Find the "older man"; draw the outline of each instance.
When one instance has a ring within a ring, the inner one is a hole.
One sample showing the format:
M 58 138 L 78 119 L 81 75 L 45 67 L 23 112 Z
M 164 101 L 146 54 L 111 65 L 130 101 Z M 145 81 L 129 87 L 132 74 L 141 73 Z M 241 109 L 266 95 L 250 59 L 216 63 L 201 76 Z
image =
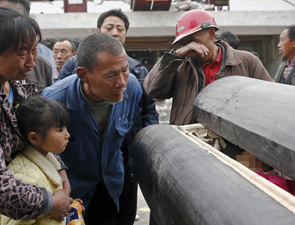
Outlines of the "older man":
M 133 224 L 136 215 L 137 201 L 137 183 L 131 171 L 130 173 L 129 163 L 132 165 L 132 159 L 128 153 L 131 148 L 132 142 L 134 137 L 138 131 L 147 126 L 158 123 L 158 114 L 155 108 L 155 102 L 143 89 L 143 81 L 148 72 L 147 70 L 140 61 L 127 56 L 129 67 L 129 71 L 136 76 L 142 88 L 143 92 L 142 98 L 135 112 L 133 129 L 128 134 L 121 149 L 122 149 L 126 171 L 124 191 L 129 194 L 128 201 L 121 199 L 120 203 L 122 205 L 119 217 L 122 224 L 126 225 L 129 224 Z M 122 45 L 124 45 L 129 25 L 128 17 L 120 10 L 114 9 L 105 12 L 100 15 L 97 21 L 97 32 L 107 34 L 115 38 L 120 41 Z M 71 57 L 66 63 L 60 72 L 60 79 L 76 73 L 77 63 L 76 57 Z
M 278 44 L 278 49 L 280 53 L 283 57 L 283 61 L 279 67 L 279 68 L 275 76 L 277 82 L 290 85 L 295 85 L 295 25 L 292 25 L 283 30 L 281 34 L 280 35 L 280 40 Z
M 209 12 L 202 10 L 190 10 L 182 15 L 179 19 L 176 26 L 176 37 L 173 44 L 180 44 L 180 47 L 165 53 L 163 57 L 157 62 L 149 73 L 144 81 L 144 87 L 147 93 L 154 98 L 162 100 L 166 99 L 173 98 L 170 120 L 170 124 L 180 125 L 189 124 L 195 122 L 193 106 L 194 101 L 199 92 L 208 84 L 224 76 L 237 75 L 245 76 L 269 81 L 273 81 L 270 76 L 258 58 L 251 53 L 244 51 L 235 50 L 222 40 L 215 41 L 215 32 L 219 29 L 213 17 Z
M 69 58 L 75 55 L 76 55 L 76 45 L 73 41 L 66 39 L 59 39 L 53 46 L 53 55 L 55 63 L 55 68 L 53 68 L 53 77 L 54 81 L 58 80 L 60 70 Z
M 88 225 L 95 224 L 117 224 L 117 218 L 119 210 L 123 210 L 120 206 L 120 199 L 125 197 L 122 192 L 124 183 L 124 166 L 122 154 L 120 148 L 125 136 L 133 126 L 133 120 L 134 110 L 137 106 L 141 98 L 142 92 L 141 88 L 135 76 L 129 73 L 127 55 L 123 46 L 119 41 L 109 35 L 100 33 L 96 33 L 85 38 L 80 44 L 77 53 L 77 75 L 73 75 L 66 78 L 45 89 L 42 94 L 47 97 L 58 101 L 65 104 L 70 114 L 70 122 L 68 129 L 71 136 L 70 141 L 66 149 L 61 156 L 67 166 L 69 167 L 68 174 L 72 189 L 71 196 L 82 199 L 86 210 L 86 219 Z

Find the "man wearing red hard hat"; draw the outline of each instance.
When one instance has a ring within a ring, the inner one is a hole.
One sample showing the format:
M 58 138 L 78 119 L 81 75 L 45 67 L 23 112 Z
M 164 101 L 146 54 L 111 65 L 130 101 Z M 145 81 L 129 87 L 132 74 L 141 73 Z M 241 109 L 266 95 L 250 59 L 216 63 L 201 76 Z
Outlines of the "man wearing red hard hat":
M 157 62 L 144 80 L 144 87 L 146 91 L 151 97 L 162 100 L 174 97 L 170 117 L 170 124 L 183 125 L 194 123 L 193 106 L 194 101 L 199 92 L 208 84 L 224 76 L 237 75 L 245 76 L 264 80 L 268 81 L 272 81 L 272 79 L 258 58 L 251 53 L 234 49 L 225 42 L 221 40 L 215 40 L 215 32 L 219 30 L 215 20 L 209 12 L 195 9 L 186 12 L 178 19 L 176 27 L 176 37 L 173 44 L 180 44 L 180 47 L 164 54 L 161 59 Z

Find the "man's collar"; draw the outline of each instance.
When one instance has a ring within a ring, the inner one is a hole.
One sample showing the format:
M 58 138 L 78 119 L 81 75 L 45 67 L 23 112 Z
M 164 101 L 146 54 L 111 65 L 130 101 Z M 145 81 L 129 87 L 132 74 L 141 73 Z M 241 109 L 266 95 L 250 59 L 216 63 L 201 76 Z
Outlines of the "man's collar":
M 288 66 L 295 67 L 295 60 L 291 63 L 290 59 L 287 59 L 286 64 L 286 66 L 290 67 Z

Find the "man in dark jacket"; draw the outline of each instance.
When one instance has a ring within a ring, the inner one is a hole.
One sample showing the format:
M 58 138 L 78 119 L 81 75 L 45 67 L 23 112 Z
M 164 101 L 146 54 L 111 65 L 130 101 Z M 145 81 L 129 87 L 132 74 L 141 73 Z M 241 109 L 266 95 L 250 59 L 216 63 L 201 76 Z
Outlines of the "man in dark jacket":
M 278 49 L 280 53 L 283 57 L 284 58 L 275 76 L 276 82 L 291 85 L 295 85 L 295 25 L 294 25 L 287 27 L 280 35 L 280 40 L 278 44 Z
M 123 191 L 120 200 L 120 212 L 117 219 L 118 224 L 125 224 L 123 225 L 133 224 L 136 215 L 137 201 L 137 182 L 134 180 L 132 172 L 132 158 L 130 158 L 128 153 L 130 150 L 134 136 L 144 127 L 154 124 L 158 124 L 158 114 L 155 108 L 155 101 L 143 90 L 143 81 L 148 72 L 147 70 L 140 61 L 127 56 L 128 58 L 129 69 L 130 73 L 134 74 L 138 80 L 143 91 L 142 97 L 140 102 L 134 113 L 134 124 L 130 132 L 126 136 L 124 143 L 122 145 L 121 149 L 123 153 L 125 170 L 125 179 Z M 111 35 L 118 40 L 124 45 L 129 25 L 128 17 L 120 10 L 110 10 L 101 14 L 97 22 L 97 32 Z M 59 77 L 60 80 L 68 76 L 76 73 L 77 63 L 76 56 L 73 56 L 65 63 L 60 72 Z
M 144 87 L 147 93 L 154 98 L 162 100 L 172 98 L 173 100 L 170 117 L 170 123 L 174 125 L 186 125 L 196 122 L 193 107 L 194 101 L 198 94 L 204 87 L 212 82 L 225 76 L 236 75 L 245 76 L 268 81 L 272 81 L 272 79 L 258 58 L 251 53 L 234 49 L 225 42 L 221 40 L 215 41 L 215 32 L 219 29 L 214 19 L 210 13 L 206 11 L 197 9 L 185 12 L 178 20 L 176 28 L 176 37 L 173 43 L 177 48 L 165 53 L 161 59 L 154 65 L 144 81 Z

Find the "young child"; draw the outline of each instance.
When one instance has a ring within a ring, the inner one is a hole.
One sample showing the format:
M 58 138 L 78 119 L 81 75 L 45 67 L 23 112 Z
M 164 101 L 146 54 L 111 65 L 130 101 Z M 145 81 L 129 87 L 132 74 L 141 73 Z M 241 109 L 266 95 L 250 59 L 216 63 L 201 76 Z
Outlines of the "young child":
M 13 173 L 16 179 L 20 179 L 27 183 L 40 187 L 43 187 L 52 194 L 56 191 L 63 188 L 62 179 L 58 172 L 62 168 L 54 155 L 62 153 L 65 149 L 69 140 L 68 139 L 70 136 L 65 125 L 69 122 L 69 118 L 67 110 L 59 102 L 47 99 L 43 97 L 35 96 L 22 101 L 16 108 L 16 115 L 21 133 L 27 140 L 29 145 L 24 151 L 17 153 L 16 157 L 12 160 L 8 166 L 10 172 Z M 22 220 L 15 220 L 1 215 L 1 225 L 8 224 L 42 224 L 61 225 L 65 222 L 56 221 L 49 213 L 36 219 Z

